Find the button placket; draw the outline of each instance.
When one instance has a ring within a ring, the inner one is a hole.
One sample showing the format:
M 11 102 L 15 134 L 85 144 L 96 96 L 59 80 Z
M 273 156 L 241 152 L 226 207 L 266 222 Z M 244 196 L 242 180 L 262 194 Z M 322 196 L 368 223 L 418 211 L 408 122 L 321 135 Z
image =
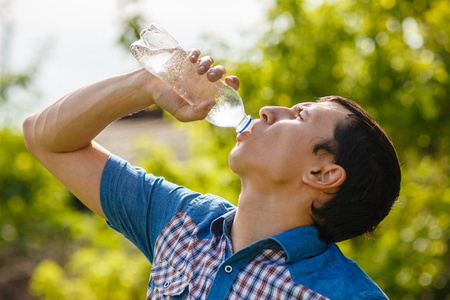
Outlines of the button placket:
M 228 265 L 224 267 L 224 271 L 229 274 L 230 273 L 234 270 L 233 269 L 231 265 Z

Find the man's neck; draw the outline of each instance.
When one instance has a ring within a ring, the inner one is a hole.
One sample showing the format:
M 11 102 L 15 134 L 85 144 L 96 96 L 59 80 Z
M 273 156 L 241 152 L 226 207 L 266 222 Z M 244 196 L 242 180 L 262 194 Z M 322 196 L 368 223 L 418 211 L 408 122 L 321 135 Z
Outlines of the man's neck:
M 233 246 L 233 251 L 236 252 L 257 241 L 265 239 L 296 227 L 311 225 L 312 221 L 308 210 L 304 203 L 297 200 L 300 195 L 292 196 L 282 192 L 277 193 L 259 192 L 257 190 L 249 188 L 245 189 L 243 188 L 234 220 L 231 231 L 231 235 Z M 290 198 L 295 197 L 296 199 Z

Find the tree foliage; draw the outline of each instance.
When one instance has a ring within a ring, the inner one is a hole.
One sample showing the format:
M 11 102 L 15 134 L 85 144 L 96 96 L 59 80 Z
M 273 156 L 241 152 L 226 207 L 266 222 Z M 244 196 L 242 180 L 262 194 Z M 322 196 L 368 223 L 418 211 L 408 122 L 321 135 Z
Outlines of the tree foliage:
M 401 195 L 391 214 L 382 224 L 374 240 L 360 238 L 338 244 L 344 253 L 355 260 L 384 290 L 391 299 L 445 299 L 450 292 L 449 222 L 450 218 L 450 117 L 450 68 L 450 29 L 448 22 L 450 7 L 447 0 L 358 0 L 324 1 L 279 0 L 274 2 L 267 15 L 268 30 L 256 46 L 234 59 L 223 57 L 219 63 L 227 66 L 228 73 L 239 75 L 241 82 L 240 93 L 245 103 L 247 112 L 256 117 L 260 108 L 266 105 L 293 105 L 302 101 L 312 101 L 321 96 L 335 94 L 351 98 L 362 105 L 377 119 L 396 145 L 404 169 Z M 136 299 L 144 296 L 149 268 L 148 262 L 129 243 L 107 227 L 102 220 L 79 210 L 70 194 L 47 173 L 25 150 L 19 134 L 4 128 L 0 133 L 0 230 L 1 274 L 18 274 L 13 262 L 31 262 L 27 270 L 34 270 L 30 288 L 41 299 Z M 188 160 L 179 161 L 169 148 L 143 137 L 136 141 L 136 149 L 142 153 L 139 165 L 154 173 L 199 192 L 218 194 L 236 204 L 240 188 L 239 178 L 229 170 L 227 157 L 236 140 L 233 130 L 214 127 L 206 122 L 177 125 L 189 128 Z M 142 27 L 143 15 L 124 16 L 124 33 L 119 40 L 128 47 Z M 230 47 L 216 52 L 229 53 Z
M 44 299 L 135 299 L 144 294 L 150 268 L 145 258 L 124 238 L 110 230 L 102 219 L 79 209 L 78 201 L 29 154 L 24 146 L 22 136 L 16 131 L 4 128 L 0 130 L 1 143 L 0 152 L 0 299 L 16 299 L 24 293 L 23 284 L 34 274 L 31 284 L 31 292 Z

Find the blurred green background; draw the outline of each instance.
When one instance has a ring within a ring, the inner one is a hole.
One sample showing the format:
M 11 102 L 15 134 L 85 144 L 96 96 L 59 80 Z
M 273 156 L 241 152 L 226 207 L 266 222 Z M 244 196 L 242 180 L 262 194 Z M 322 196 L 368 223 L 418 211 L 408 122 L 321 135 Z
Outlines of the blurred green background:
M 350 98 L 361 104 L 381 125 L 393 140 L 402 163 L 403 179 L 401 195 L 391 214 L 381 225 L 374 239 L 360 238 L 338 244 L 344 253 L 356 261 L 377 283 L 391 299 L 450 299 L 450 233 L 449 229 L 450 217 L 450 4 L 448 0 L 348 0 L 320 1 L 282 0 L 272 1 L 266 15 L 267 26 L 263 35 L 254 47 L 237 52 L 233 47 L 212 37 L 202 50 L 241 79 L 240 94 L 244 100 L 247 112 L 256 117 L 261 106 L 276 105 L 290 106 L 302 101 L 312 101 L 324 95 L 339 95 Z M 24 148 L 20 127 L 1 122 L 0 135 L 0 299 L 141 299 L 145 296 L 150 266 L 143 256 L 127 241 L 106 226 L 103 220 L 86 211 L 69 192 L 51 177 Z M 231 130 L 214 127 L 206 122 L 176 125 L 187 129 L 189 135 L 188 160 L 181 160 L 165 145 L 141 137 L 134 145 L 142 154 L 137 163 L 149 171 L 197 191 L 215 193 L 235 202 L 240 189 L 239 179 L 228 168 L 228 154 L 235 142 L 235 133 Z M 0 111 L 11 101 L 10 89 L 27 89 L 36 78 L 33 71 L 18 73 L 0 70 Z M 117 38 L 125 52 L 147 22 L 145 12 L 137 12 L 121 20 L 121 34 Z

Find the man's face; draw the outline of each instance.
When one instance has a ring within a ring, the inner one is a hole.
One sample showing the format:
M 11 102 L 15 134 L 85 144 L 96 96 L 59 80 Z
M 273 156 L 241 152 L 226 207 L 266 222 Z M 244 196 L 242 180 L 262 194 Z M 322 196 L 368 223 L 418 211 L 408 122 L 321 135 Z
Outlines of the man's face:
M 294 180 L 298 180 L 298 176 L 312 167 L 320 160 L 322 156 L 313 154 L 313 146 L 318 143 L 332 138 L 335 126 L 338 121 L 342 121 L 349 112 L 339 104 L 331 102 L 306 102 L 297 104 L 291 108 L 285 107 L 265 107 L 260 110 L 260 119 L 257 119 L 251 131 L 238 134 L 236 144 L 230 154 L 229 160 L 231 169 L 242 178 L 246 176 L 256 176 L 265 180 L 274 180 L 280 183 Z

